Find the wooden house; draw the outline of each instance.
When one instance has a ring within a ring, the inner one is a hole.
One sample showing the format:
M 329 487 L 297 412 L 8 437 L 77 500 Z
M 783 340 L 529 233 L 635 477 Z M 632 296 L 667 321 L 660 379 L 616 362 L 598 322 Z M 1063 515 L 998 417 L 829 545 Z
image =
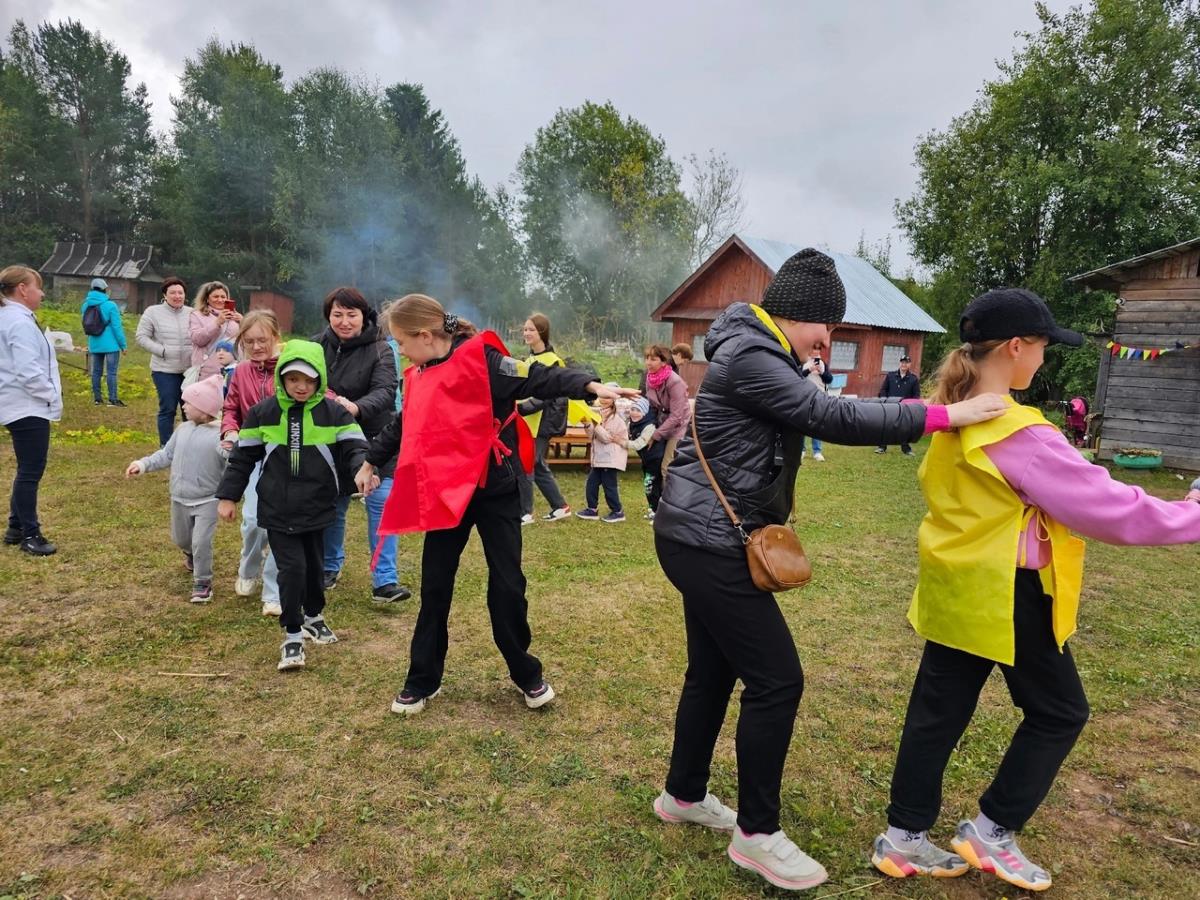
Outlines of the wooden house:
M 945 333 L 943 328 L 867 261 L 854 256 L 828 251 L 846 288 L 847 308 L 844 322 L 835 329 L 826 361 L 831 371 L 845 376 L 844 396 L 876 396 L 886 373 L 897 369 L 900 356 L 911 355 L 913 371 L 919 373 L 925 333 Z M 800 248 L 790 244 L 734 234 L 653 311 L 652 319 L 673 323 L 672 344 L 683 342 L 692 346 L 695 359 L 680 369 L 693 395 L 698 388 L 707 365 L 703 352 L 704 338 L 713 321 L 727 305 L 740 301 L 757 303 L 779 267 Z
M 1200 237 L 1102 267 L 1069 279 L 1073 284 L 1117 292 L 1119 303 L 1113 334 L 1105 343 L 1092 410 L 1099 420 L 1099 456 L 1110 460 L 1115 450 L 1125 447 L 1160 449 L 1165 465 L 1200 472 Z
M 139 312 L 159 301 L 161 284 L 165 278 L 158 268 L 155 248 L 147 245 L 71 242 L 56 242 L 52 256 L 39 268 L 48 288 L 60 294 L 66 291 L 88 292 L 92 278 L 104 278 L 108 285 L 108 296 L 129 312 Z

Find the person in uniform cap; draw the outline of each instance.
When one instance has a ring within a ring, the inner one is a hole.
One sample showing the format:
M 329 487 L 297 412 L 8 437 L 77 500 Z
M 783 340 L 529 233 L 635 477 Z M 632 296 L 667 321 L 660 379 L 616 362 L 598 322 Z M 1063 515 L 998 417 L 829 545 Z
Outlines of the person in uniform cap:
M 889 372 L 886 376 L 878 395 L 881 398 L 903 402 L 904 400 L 920 398 L 920 382 L 918 376 L 911 371 L 911 358 L 907 353 L 903 353 L 899 359 L 897 371 Z M 901 451 L 906 456 L 912 456 L 913 452 L 909 443 L 900 443 Z M 887 444 L 880 444 L 874 451 L 879 454 L 885 453 L 887 449 Z

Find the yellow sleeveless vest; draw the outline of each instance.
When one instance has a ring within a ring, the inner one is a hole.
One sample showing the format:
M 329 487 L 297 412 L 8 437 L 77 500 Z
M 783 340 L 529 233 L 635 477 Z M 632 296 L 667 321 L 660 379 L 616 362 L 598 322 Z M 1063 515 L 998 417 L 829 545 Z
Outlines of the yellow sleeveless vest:
M 1039 572 L 1044 592 L 1053 598 L 1052 618 L 1054 635 L 1060 649 L 1075 631 L 1083 568 L 1084 542 L 1073 536 L 1065 526 L 1032 507 L 1026 507 L 985 453 L 984 448 L 1032 425 L 1051 425 L 1038 410 L 1012 403 L 1010 409 L 998 419 L 935 435 L 918 472 L 928 509 L 919 529 L 919 579 L 907 617 L 917 632 L 926 639 L 1004 664 L 1014 664 L 1015 640 L 1013 620 L 1014 586 L 1020 533 L 1035 516 L 1051 544 L 1051 563 Z
M 600 421 L 600 416 L 592 410 L 585 400 L 568 400 L 567 425 L 576 425 L 588 421 Z M 529 355 L 527 362 L 537 362 L 547 366 L 565 366 L 565 362 L 552 351 L 543 351 L 542 353 Z M 524 417 L 532 435 L 536 438 L 542 415 L 540 410 Z

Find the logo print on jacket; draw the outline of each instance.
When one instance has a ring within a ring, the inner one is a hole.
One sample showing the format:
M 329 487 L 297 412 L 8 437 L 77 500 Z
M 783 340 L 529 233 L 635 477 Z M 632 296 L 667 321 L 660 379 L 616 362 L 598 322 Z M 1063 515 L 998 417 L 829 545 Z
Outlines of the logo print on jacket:
M 292 475 L 298 477 L 300 473 L 301 445 L 302 427 L 301 423 L 302 409 L 292 409 L 289 415 L 288 431 L 290 458 Z

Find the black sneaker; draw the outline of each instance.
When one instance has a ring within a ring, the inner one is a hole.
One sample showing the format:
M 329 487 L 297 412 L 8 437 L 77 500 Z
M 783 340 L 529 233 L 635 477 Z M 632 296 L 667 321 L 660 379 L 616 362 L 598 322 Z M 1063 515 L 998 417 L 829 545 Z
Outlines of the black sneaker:
M 42 534 L 39 532 L 31 536 L 23 539 L 20 543 L 19 548 L 24 552 L 37 556 L 48 556 L 57 553 L 57 547 L 52 543 L 48 542 Z
M 331 572 L 327 571 L 324 574 L 324 590 L 328 591 L 333 589 L 337 585 L 340 574 L 340 570 Z
M 21 529 L 8 526 L 4 534 L 3 543 L 7 545 L 16 545 L 21 543 L 23 535 Z
M 104 404 L 102 400 L 98 397 L 96 397 L 93 402 L 95 406 L 103 406 Z
M 330 629 L 322 617 L 320 617 L 310 622 L 305 622 L 302 626 L 301 630 L 304 638 L 319 644 L 329 644 L 337 641 L 338 639 L 334 632 Z
M 123 408 L 127 406 L 121 400 L 117 399 L 115 400 L 110 400 L 108 403 L 109 406 L 115 407 L 119 407 Z
M 280 671 L 298 668 L 303 668 L 305 665 L 305 656 L 302 642 L 291 642 L 282 644 L 281 653 L 281 658 L 276 668 Z
M 410 599 L 412 595 L 410 589 L 396 583 L 390 583 L 374 588 L 372 598 L 376 602 L 384 603 L 401 602 Z

